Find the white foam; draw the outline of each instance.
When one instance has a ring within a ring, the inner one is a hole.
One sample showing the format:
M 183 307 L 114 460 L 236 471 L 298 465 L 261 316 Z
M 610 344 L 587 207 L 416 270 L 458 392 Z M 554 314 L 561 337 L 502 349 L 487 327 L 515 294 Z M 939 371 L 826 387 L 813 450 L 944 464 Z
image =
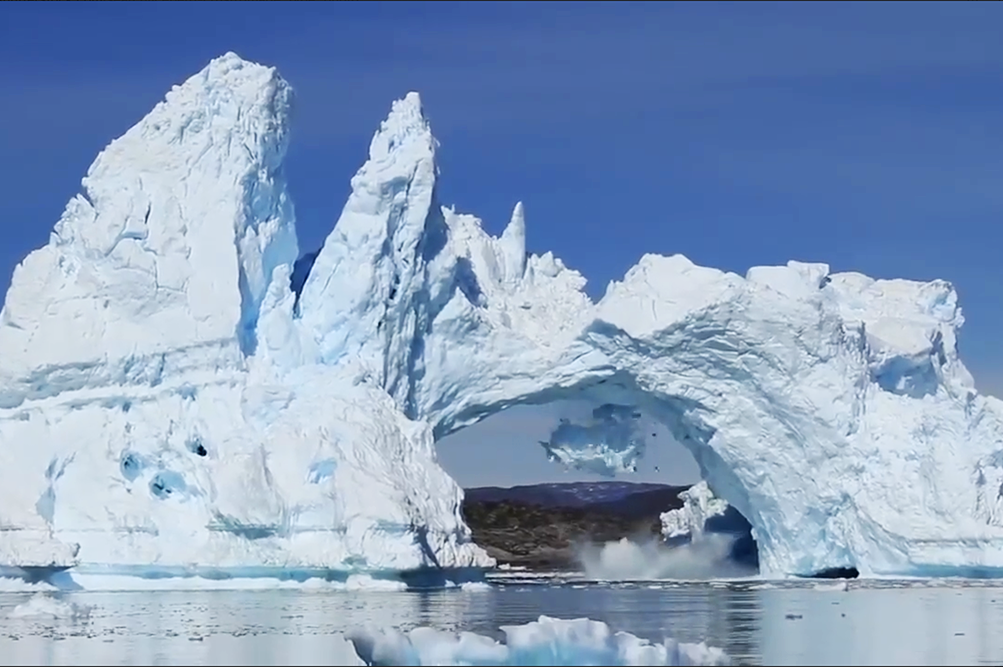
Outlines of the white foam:
M 27 601 L 16 606 L 7 616 L 12 619 L 44 618 L 77 620 L 86 618 L 90 615 L 92 607 L 78 603 L 70 603 L 43 593 L 38 593 Z
M 729 535 L 711 534 L 704 536 L 702 540 L 674 547 L 670 547 L 654 539 L 643 543 L 624 538 L 618 541 L 606 543 L 599 548 L 589 547 L 582 550 L 579 556 L 588 577 L 600 580 L 653 580 L 657 579 L 690 580 L 729 578 L 754 574 L 754 568 L 741 566 L 729 558 L 735 538 Z

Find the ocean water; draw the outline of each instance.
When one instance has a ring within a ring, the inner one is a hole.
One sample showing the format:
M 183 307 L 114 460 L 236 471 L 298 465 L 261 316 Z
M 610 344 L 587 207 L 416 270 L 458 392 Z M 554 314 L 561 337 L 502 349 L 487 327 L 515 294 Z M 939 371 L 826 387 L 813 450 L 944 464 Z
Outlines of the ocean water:
M 1003 582 L 954 580 L 862 581 L 599 582 L 570 575 L 551 577 L 510 574 L 492 578 L 490 586 L 432 591 L 172 590 L 133 592 L 75 592 L 58 594 L 59 605 L 76 610 L 73 616 L 56 617 L 27 613 L 37 592 L 0 592 L 0 664 L 215 665 L 342 664 L 351 648 L 341 634 L 363 626 L 409 629 L 419 626 L 471 631 L 501 639 L 499 626 L 528 623 L 543 615 L 561 618 L 589 617 L 656 642 L 668 637 L 722 647 L 737 664 L 802 665 L 948 665 L 1003 664 Z

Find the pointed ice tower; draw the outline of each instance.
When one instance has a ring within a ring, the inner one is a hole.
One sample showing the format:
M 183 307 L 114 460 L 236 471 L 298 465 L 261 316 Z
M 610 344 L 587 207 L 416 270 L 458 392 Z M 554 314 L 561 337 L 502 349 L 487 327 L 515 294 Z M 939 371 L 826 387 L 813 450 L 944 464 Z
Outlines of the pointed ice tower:
M 520 200 L 515 206 L 509 223 L 498 241 L 498 245 L 503 266 L 503 281 L 509 285 L 516 283 L 521 280 L 525 272 L 526 264 L 526 238 L 525 217 L 523 204 Z
M 272 68 L 250 63 L 231 53 L 212 61 L 206 68 L 172 90 L 152 112 L 98 155 L 83 181 L 83 192 L 70 200 L 47 245 L 29 255 L 16 269 L 0 320 L 0 349 L 9 353 L 0 358 L 0 407 L 97 383 L 157 383 L 173 364 L 166 356 L 196 349 L 217 358 L 217 367 L 240 363 L 240 352 L 253 352 L 258 310 L 275 265 L 293 262 L 298 254 L 293 213 L 281 168 L 286 148 L 291 89 Z
M 55 491 L 68 461 L 89 459 L 75 448 L 82 443 L 98 441 L 102 452 L 127 442 L 102 432 L 115 418 L 94 411 L 118 401 L 123 413 L 158 389 L 225 376 L 237 377 L 254 346 L 258 311 L 274 266 L 293 262 L 298 254 L 293 213 L 280 166 L 285 155 L 291 90 L 274 69 L 247 62 L 232 53 L 216 59 L 171 92 L 146 117 L 99 153 L 82 182 L 83 192 L 71 199 L 45 246 L 31 253 L 17 266 L 0 317 L 0 416 L 8 419 L 0 436 L 0 469 L 9 475 L 0 486 L 0 566 L 12 564 L 65 568 L 76 562 L 77 546 L 53 538 Z M 69 414 L 87 426 L 68 439 L 54 436 Z
M 403 406 L 407 406 L 410 379 L 421 352 L 414 346 L 430 320 L 431 287 L 442 282 L 429 274 L 429 268 L 448 242 L 448 232 L 436 194 L 435 141 L 422 111 L 419 95 L 413 92 L 393 104 L 391 112 L 371 141 L 369 159 L 352 179 L 352 191 L 340 217 L 316 259 L 299 300 L 303 325 L 314 334 L 322 363 L 334 364 L 350 360 L 364 364 L 374 381 L 385 388 Z M 448 265 L 441 273 L 450 274 Z

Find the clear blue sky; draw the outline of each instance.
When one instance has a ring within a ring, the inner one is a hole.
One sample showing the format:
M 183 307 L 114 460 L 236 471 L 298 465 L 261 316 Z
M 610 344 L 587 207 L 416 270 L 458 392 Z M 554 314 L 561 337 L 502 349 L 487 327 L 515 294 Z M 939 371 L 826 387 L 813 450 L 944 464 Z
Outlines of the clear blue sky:
M 1003 324 L 1003 263 L 998 260 L 1003 231 L 1003 5 L 996 3 L 687 3 L 649 2 L 141 3 L 0 3 L 0 146 L 3 158 L 0 287 L 5 291 L 14 263 L 43 242 L 97 151 L 144 115 L 170 88 L 227 50 L 277 67 L 299 92 L 294 142 L 288 161 L 303 248 L 318 246 L 335 220 L 373 132 L 394 98 L 418 89 L 440 140 L 444 200 L 485 219 L 489 231 L 500 232 L 516 199 L 526 202 L 530 251 L 552 250 L 590 278 L 593 294 L 621 275 L 643 252 L 684 253 L 697 262 L 743 273 L 748 266 L 806 259 L 882 277 L 946 278 L 958 286 L 967 319 L 961 350 L 982 389 L 1003 395 L 1003 366 L 997 333 Z M 478 437 L 470 447 L 443 447 L 461 483 L 559 477 L 529 442 L 526 455 L 492 463 L 497 479 L 476 477 L 486 444 Z

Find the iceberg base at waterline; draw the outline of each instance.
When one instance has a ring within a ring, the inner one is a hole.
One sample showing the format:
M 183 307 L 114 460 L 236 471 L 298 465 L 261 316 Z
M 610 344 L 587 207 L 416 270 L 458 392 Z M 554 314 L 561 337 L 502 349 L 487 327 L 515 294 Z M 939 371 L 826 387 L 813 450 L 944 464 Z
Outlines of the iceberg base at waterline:
M 282 569 L 255 566 L 212 568 L 198 566 L 180 567 L 160 567 L 153 565 L 129 567 L 119 565 L 113 566 L 83 565 L 75 568 L 44 568 L 0 567 L 0 592 L 41 591 L 45 592 L 176 591 L 228 591 L 281 589 L 307 591 L 415 591 L 460 588 L 468 591 L 490 586 L 486 577 L 487 568 L 424 568 L 414 570 L 352 573 L 339 570 L 309 569 Z

